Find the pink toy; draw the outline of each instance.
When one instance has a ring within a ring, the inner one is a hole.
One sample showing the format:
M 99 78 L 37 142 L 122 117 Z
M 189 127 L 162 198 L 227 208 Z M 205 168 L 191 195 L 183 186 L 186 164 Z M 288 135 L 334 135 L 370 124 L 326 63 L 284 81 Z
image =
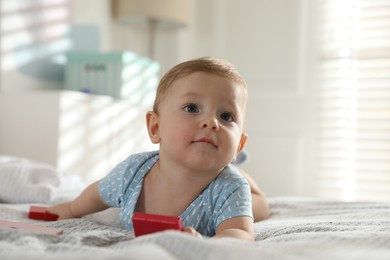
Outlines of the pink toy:
M 31 224 L 20 222 L 16 222 L 10 221 L 0 220 L 0 228 L 14 229 L 21 230 L 30 231 L 36 233 L 52 234 L 55 235 L 63 234 L 63 230 L 52 228 L 48 228 L 43 226 Z
M 167 230 L 177 230 L 182 231 L 183 229 L 182 225 L 182 221 L 179 217 L 150 214 L 135 212 L 132 218 L 135 236 L 139 236 L 156 232 Z
M 30 208 L 28 217 L 31 219 L 42 220 L 51 221 L 55 221 L 58 219 L 58 215 L 50 213 L 47 208 L 48 207 L 36 206 L 31 206 Z

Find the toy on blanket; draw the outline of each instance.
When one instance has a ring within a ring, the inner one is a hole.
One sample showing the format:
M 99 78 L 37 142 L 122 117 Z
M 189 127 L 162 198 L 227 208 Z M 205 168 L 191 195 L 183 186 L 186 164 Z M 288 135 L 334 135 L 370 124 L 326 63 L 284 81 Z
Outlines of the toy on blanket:
M 132 218 L 133 225 L 135 236 L 139 236 L 157 232 L 167 230 L 176 230 L 183 231 L 182 221 L 180 217 L 159 215 L 135 212 Z
M 39 206 L 31 206 L 29 212 L 28 217 L 31 219 L 42 220 L 51 221 L 55 221 L 57 220 L 59 216 L 55 214 L 53 214 L 49 212 L 47 207 Z

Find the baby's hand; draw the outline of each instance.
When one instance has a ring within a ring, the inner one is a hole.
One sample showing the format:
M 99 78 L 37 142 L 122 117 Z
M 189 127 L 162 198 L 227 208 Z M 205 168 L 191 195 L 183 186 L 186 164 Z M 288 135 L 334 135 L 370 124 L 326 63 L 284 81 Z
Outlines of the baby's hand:
M 60 204 L 49 207 L 48 210 L 51 213 L 55 214 L 59 216 L 58 220 L 62 220 L 71 218 L 75 218 L 74 217 L 71 211 L 70 206 L 71 202 L 66 202 L 61 204 Z
M 184 227 L 183 230 L 183 232 L 187 233 L 195 237 L 202 238 L 202 235 L 193 228 L 191 227 Z

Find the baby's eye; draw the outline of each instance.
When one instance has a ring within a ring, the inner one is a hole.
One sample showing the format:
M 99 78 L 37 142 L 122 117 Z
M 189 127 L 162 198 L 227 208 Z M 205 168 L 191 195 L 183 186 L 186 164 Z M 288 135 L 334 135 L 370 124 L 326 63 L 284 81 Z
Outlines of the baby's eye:
M 228 112 L 225 112 L 221 114 L 220 118 L 225 121 L 230 122 L 234 121 L 234 119 L 232 113 Z
M 199 109 L 197 105 L 195 104 L 187 104 L 186 106 L 185 104 L 184 110 L 187 112 L 191 113 L 195 113 L 199 112 Z

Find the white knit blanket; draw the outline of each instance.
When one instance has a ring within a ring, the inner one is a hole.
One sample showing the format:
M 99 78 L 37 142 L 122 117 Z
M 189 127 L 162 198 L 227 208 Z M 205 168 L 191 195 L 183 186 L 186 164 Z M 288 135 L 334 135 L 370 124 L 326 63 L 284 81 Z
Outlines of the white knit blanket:
M 133 234 L 123 229 L 117 220 L 116 211 L 110 210 L 100 214 L 91 215 L 82 219 L 76 219 L 53 222 L 38 222 L 49 227 L 60 228 L 64 230 L 64 235 L 48 235 L 28 233 L 15 230 L 0 229 L 0 259 L 99 259 L 217 259 L 333 259 L 341 259 L 345 260 L 354 259 L 390 259 L 390 203 L 347 203 L 323 201 L 311 199 L 283 198 L 269 198 L 272 215 L 268 220 L 255 223 L 256 234 L 256 242 L 252 243 L 229 239 L 212 240 L 194 238 L 185 234 L 173 231 L 163 232 L 145 236 L 134 239 Z M 26 212 L 12 208 L 5 204 L 0 205 L 0 219 L 7 220 L 17 220 L 27 222 L 34 222 L 26 218 Z
M 25 158 L 9 156 L 4 156 L 0 155 L 0 202 L 13 203 L 45 202 L 50 201 L 53 197 L 60 184 L 60 173 L 53 167 L 47 164 L 41 162 L 30 160 Z

